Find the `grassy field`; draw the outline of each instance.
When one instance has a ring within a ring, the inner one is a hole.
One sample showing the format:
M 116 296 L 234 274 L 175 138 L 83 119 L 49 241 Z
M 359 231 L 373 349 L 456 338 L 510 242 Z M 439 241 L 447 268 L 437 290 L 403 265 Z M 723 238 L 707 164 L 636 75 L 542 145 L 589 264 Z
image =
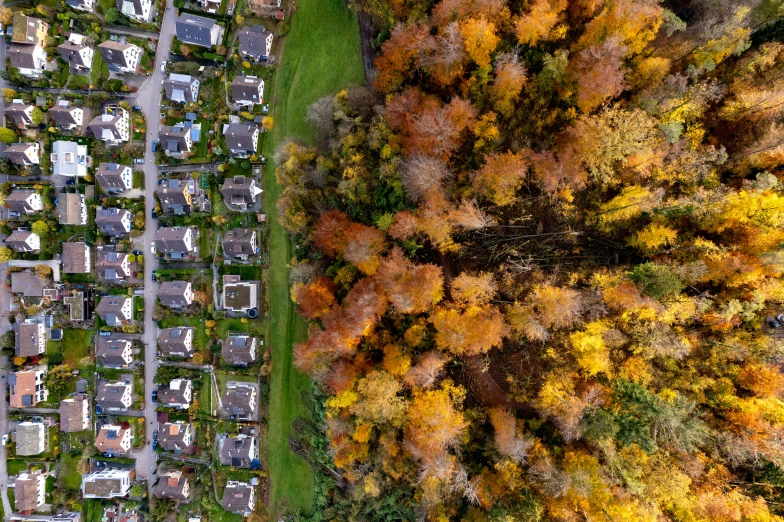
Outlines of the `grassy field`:
M 311 142 L 314 134 L 304 119 L 308 107 L 322 96 L 334 94 L 346 86 L 364 84 L 358 25 L 355 17 L 340 0 L 302 0 L 292 20 L 292 29 L 285 39 L 281 65 L 273 82 L 272 111 L 276 124 L 272 131 L 264 135 L 263 154 L 271 159 L 276 148 L 290 138 Z M 292 367 L 292 348 L 294 343 L 303 340 L 306 334 L 306 323 L 295 312 L 289 297 L 288 264 L 292 258 L 290 240 L 277 221 L 276 202 L 282 191 L 275 181 L 274 166 L 270 162 L 264 173 L 263 203 L 271 228 L 269 240 L 270 264 L 270 333 L 273 367 L 271 378 L 268 441 L 270 488 L 270 509 L 274 517 L 283 509 L 311 512 L 314 498 L 313 471 L 307 464 L 292 453 L 289 447 L 289 434 L 293 420 L 306 414 L 299 398 L 300 392 L 310 388 L 309 378 Z
M 7 459 L 7 473 L 9 477 L 14 476 L 21 472 L 26 470 L 27 466 L 27 462 L 22 459 Z

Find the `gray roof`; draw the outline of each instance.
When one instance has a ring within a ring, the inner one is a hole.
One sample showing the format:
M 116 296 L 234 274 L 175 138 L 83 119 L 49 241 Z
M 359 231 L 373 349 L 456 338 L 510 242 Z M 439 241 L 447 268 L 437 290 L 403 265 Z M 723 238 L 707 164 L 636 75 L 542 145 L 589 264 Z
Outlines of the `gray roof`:
M 185 294 L 190 283 L 183 281 L 168 281 L 160 283 L 157 295 L 163 305 L 171 307 L 181 307 L 188 306 L 188 302 L 186 301 Z
M 186 404 L 190 402 L 184 395 L 186 383 L 191 381 L 183 380 L 179 389 L 173 389 L 166 385 L 158 385 L 158 403 L 163 406 L 166 406 L 172 404 Z
M 66 4 L 69 6 L 77 8 L 78 7 L 86 7 L 87 1 L 85 0 L 66 0 Z
M 227 388 L 223 395 L 222 400 L 223 409 L 227 415 L 237 415 L 245 417 L 253 414 L 256 411 L 250 407 L 250 398 L 255 392 L 255 388 L 251 386 L 235 385 Z
M 40 19 L 29 17 L 18 11 L 13 14 L 12 22 L 13 24 L 13 32 L 12 41 L 13 43 L 34 44 L 37 32 L 38 26 L 44 23 Z
M 13 163 L 18 164 L 24 164 L 28 157 L 28 152 L 33 152 L 29 150 L 36 145 L 33 143 L 18 143 L 10 145 L 6 148 L 5 153 L 6 157 Z
M 124 53 L 125 50 L 130 47 L 136 47 L 132 44 L 124 44 L 116 41 L 108 40 L 98 45 L 98 49 L 102 59 L 108 65 L 113 65 L 125 68 L 129 66 Z
M 173 327 L 159 330 L 158 343 L 161 350 L 167 355 L 171 355 L 175 353 L 186 353 L 189 357 L 193 352 L 193 339 L 194 329 L 191 327 Z M 185 339 L 188 331 L 191 331 L 191 342 L 189 346 L 186 346 Z
M 6 203 L 9 209 L 10 210 L 24 213 L 33 211 L 32 207 L 29 205 L 27 201 L 31 194 L 35 194 L 35 190 L 14 190 L 10 195 L 6 197 Z
M 181 13 L 176 22 L 176 35 L 179 40 L 186 43 L 192 43 L 205 46 L 209 46 L 212 44 L 211 39 L 211 29 L 217 23 L 213 19 L 195 15 L 188 13 Z
M 186 474 L 180 471 L 171 472 L 161 475 L 155 489 L 155 493 L 157 497 L 181 500 L 185 500 L 187 497 L 184 493 L 184 489 L 188 479 Z
M 170 152 L 177 153 L 189 152 L 190 148 L 186 140 L 186 136 L 190 135 L 190 129 L 180 125 L 172 127 L 170 126 L 161 126 L 159 130 L 159 141 L 163 149 Z
M 62 225 L 81 225 L 82 196 L 77 193 L 61 193 L 58 198 L 58 206 L 59 223 Z
M 85 495 L 91 495 L 100 498 L 108 498 L 115 495 L 118 495 L 123 491 L 121 479 L 117 478 L 112 478 L 101 476 L 94 477 L 88 482 L 83 482 L 84 491 Z
M 97 139 L 109 139 L 118 140 L 122 139 L 121 125 L 127 125 L 127 120 L 123 122 L 122 114 L 103 114 L 95 117 L 88 125 L 88 129 Z
M 189 227 L 160 227 L 155 235 L 156 247 L 161 253 L 179 253 L 183 254 L 189 252 L 184 239 Z
M 12 120 L 17 127 L 23 127 L 32 124 L 32 120 L 28 115 L 26 111 L 34 106 L 27 104 L 12 103 L 5 108 L 5 115 Z
M 102 298 L 96 308 L 96 312 L 107 324 L 116 325 L 116 322 L 131 319 L 125 317 L 122 311 L 124 304 L 129 297 L 123 296 L 113 296 L 109 295 Z
M 254 199 L 251 184 L 254 180 L 243 176 L 226 177 L 222 186 L 221 191 L 225 201 L 232 204 L 236 204 L 242 202 L 247 205 L 251 205 Z
M 256 341 L 253 337 L 243 334 L 230 334 L 223 343 L 222 350 L 222 356 L 229 364 L 242 366 L 252 364 L 255 360 L 251 353 L 251 348 L 255 345 Z
M 101 163 L 96 171 L 95 176 L 96 181 L 104 192 L 107 192 L 119 190 L 125 190 L 125 185 L 122 178 L 122 172 L 128 167 L 125 165 L 119 165 L 115 163 Z
M 108 336 L 98 336 L 96 350 L 96 358 L 103 366 L 124 366 L 130 363 L 124 359 L 122 355 L 125 350 L 131 346 L 131 341 L 114 335 Z
M 231 84 L 232 97 L 235 102 L 244 101 L 251 101 L 255 103 L 261 103 L 262 101 L 259 96 L 259 88 L 263 81 L 262 79 L 256 77 L 236 76 Z
M 268 38 L 272 33 L 268 31 L 262 26 L 258 25 L 251 27 L 243 27 L 238 34 L 239 42 L 239 49 L 241 53 L 255 57 L 263 56 L 267 56 L 267 47 L 266 43 Z
M 221 501 L 222 507 L 227 511 L 239 514 L 242 514 L 250 510 L 250 504 L 251 496 L 253 492 L 253 488 L 250 484 L 234 482 L 224 488 L 223 497 Z
M 85 63 L 82 59 L 80 52 L 84 49 L 90 47 L 87 45 L 73 43 L 75 42 L 67 41 L 57 47 L 63 60 L 70 64 L 85 67 L 91 67 L 92 63 Z
M 129 0 L 132 2 L 134 9 L 134 14 L 137 16 L 143 16 L 143 8 L 141 0 Z M 116 6 L 118 10 L 122 13 L 123 9 L 124 0 L 116 0 Z
M 60 430 L 66 432 L 78 432 L 83 430 L 83 401 L 87 400 L 86 395 L 81 394 L 69 398 L 69 400 L 64 400 L 60 402 Z
M 30 271 L 23 271 L 21 272 L 15 272 L 11 274 L 12 287 L 11 290 L 13 294 L 22 294 L 28 297 L 43 297 L 43 292 L 44 282 L 36 275 Z
M 87 257 L 86 249 L 89 248 L 84 242 L 64 242 L 62 248 L 62 261 L 63 271 L 66 273 L 87 273 L 88 271 L 85 266 Z
M 39 446 L 43 435 L 41 428 L 45 425 L 41 423 L 29 423 L 25 422 L 17 425 L 16 434 L 16 454 L 22 456 L 28 456 L 40 454 Z M 43 431 L 45 432 L 45 427 Z
M 116 408 L 124 410 L 128 408 L 120 401 L 127 386 L 125 383 L 100 383 L 98 386 L 95 399 L 97 403 L 105 409 L 112 408 Z
M 222 465 L 230 465 L 234 467 L 240 467 L 249 468 L 251 461 L 255 456 L 251 451 L 252 436 L 241 436 L 237 437 L 226 437 L 223 442 L 220 448 L 220 461 Z
M 167 451 L 183 451 L 189 447 L 184 441 L 186 434 L 190 431 L 192 440 L 193 427 L 190 423 L 177 422 L 172 423 L 165 423 L 160 426 L 158 437 L 158 441 L 161 447 Z
M 23 357 L 38 356 L 39 354 L 39 324 L 29 323 L 23 323 L 19 325 L 17 334 L 15 355 Z M 43 336 L 46 337 L 45 331 Z
M 170 179 L 158 186 L 156 193 L 161 203 L 162 208 L 164 212 L 172 212 L 176 214 L 182 214 L 184 209 L 190 210 L 189 197 L 185 194 L 188 193 L 188 182 L 177 179 Z
M 26 242 L 29 237 L 36 235 L 29 231 L 15 230 L 6 240 L 6 245 L 12 249 L 17 252 L 24 252 L 33 251 L 29 247 Z
M 226 140 L 227 148 L 231 150 L 242 150 L 250 152 L 255 151 L 257 145 L 254 139 L 258 128 L 253 125 L 242 124 L 236 123 L 232 123 L 227 126 L 224 131 L 224 136 Z
M 198 79 L 189 75 L 177 74 L 171 74 L 164 82 L 164 90 L 168 99 L 180 102 L 193 102 L 197 101 L 194 97 L 192 87 L 194 83 L 198 83 Z
M 48 114 L 51 120 L 55 121 L 57 124 L 66 126 L 75 125 L 77 122 L 72 113 L 78 107 L 72 106 L 56 106 L 49 109 Z
M 109 208 L 97 207 L 95 222 L 101 233 L 111 235 L 119 235 L 127 233 L 121 219 L 126 215 L 129 215 L 130 220 L 129 210 L 117 208 Z
M 35 68 L 34 54 L 35 46 L 31 45 L 24 45 L 14 44 L 10 46 L 8 53 L 9 53 L 10 66 L 18 68 L 33 69 Z
M 15 481 L 15 505 L 16 511 L 30 511 L 35 510 L 38 506 L 38 483 L 37 476 L 41 471 L 29 474 L 29 478 L 22 479 L 18 477 Z
M 128 253 L 122 253 L 111 251 L 99 251 L 96 262 L 96 271 L 100 279 L 108 281 L 121 281 L 125 279 L 125 273 L 122 268 L 123 261 L 128 257 Z
M 234 256 L 241 255 L 255 255 L 256 252 L 252 244 L 252 240 L 255 230 L 251 229 L 231 229 L 224 235 L 222 246 L 225 254 Z

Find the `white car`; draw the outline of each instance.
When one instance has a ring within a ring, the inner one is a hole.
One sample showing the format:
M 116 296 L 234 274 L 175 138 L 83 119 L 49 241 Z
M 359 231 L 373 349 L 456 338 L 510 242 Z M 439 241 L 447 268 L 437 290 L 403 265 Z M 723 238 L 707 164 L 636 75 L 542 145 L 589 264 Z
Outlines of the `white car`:
M 154 242 L 152 243 L 151 244 L 151 252 L 154 256 L 156 253 L 156 247 Z
M 165 73 L 166 61 L 163 61 L 161 64 L 161 72 L 164 73 Z

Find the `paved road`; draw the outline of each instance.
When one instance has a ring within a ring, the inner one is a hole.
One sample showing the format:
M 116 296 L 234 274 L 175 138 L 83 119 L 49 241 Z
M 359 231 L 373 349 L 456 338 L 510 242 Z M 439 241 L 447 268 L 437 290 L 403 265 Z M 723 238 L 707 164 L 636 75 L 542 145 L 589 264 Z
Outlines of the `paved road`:
M 160 36 L 157 33 L 153 32 L 136 29 L 127 27 L 117 26 L 106 26 L 105 28 L 108 32 L 112 34 L 127 35 L 135 36 L 145 38 L 152 38 L 156 39 Z
M 59 409 L 57 408 L 10 408 L 11 411 L 16 412 L 22 412 L 26 414 L 40 415 L 55 414 L 59 414 Z
M 156 221 L 152 219 L 151 212 L 155 205 L 154 192 L 157 187 L 158 169 L 155 163 L 155 155 L 151 151 L 152 141 L 158 138 L 157 132 L 161 115 L 161 88 L 164 75 L 160 69 L 160 63 L 168 59 L 172 40 L 175 32 L 176 11 L 173 7 L 173 0 L 167 0 L 155 61 L 150 78 L 141 87 L 138 92 L 137 104 L 141 106 L 147 120 L 147 133 L 144 170 L 145 182 L 145 199 L 147 212 L 145 217 L 144 248 L 145 255 L 144 274 L 145 323 L 144 328 L 145 360 L 145 414 L 147 421 L 146 437 L 150 443 L 136 454 L 136 473 L 139 478 L 146 479 L 150 496 L 152 495 L 152 487 L 155 481 L 156 456 L 151 447 L 153 424 L 157 422 L 156 404 L 151 401 L 151 391 L 155 389 L 154 378 L 158 368 L 157 355 L 157 325 L 152 316 L 158 284 L 151 281 L 151 274 L 158 264 L 155 256 L 151 256 L 151 247 L 158 227 Z
M 6 386 L 7 376 L 9 372 L 8 367 L 8 357 L 3 355 L 0 359 L 0 437 L 8 433 L 8 405 L 6 401 Z M 2 501 L 4 513 L 11 513 L 12 510 L 7 492 L 8 477 L 6 463 L 6 446 L 0 443 L 0 493 L 2 497 Z M 7 292 L 2 292 L 2 299 L 8 303 Z M 3 277 L 5 272 L 5 268 L 3 265 L 2 269 Z M 7 323 L 7 319 L 3 316 L 3 320 Z
M 217 166 L 212 163 L 196 163 L 192 164 L 177 165 L 167 166 L 163 165 L 159 166 L 159 172 L 195 172 L 210 171 L 214 169 L 212 168 Z

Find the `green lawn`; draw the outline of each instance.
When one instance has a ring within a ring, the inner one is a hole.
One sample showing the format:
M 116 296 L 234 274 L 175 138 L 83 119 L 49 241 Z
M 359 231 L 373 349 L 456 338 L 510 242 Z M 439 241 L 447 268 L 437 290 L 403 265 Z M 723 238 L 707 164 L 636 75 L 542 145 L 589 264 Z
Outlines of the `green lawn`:
M 294 138 L 310 142 L 315 135 L 304 120 L 308 106 L 323 96 L 333 94 L 346 86 L 365 84 L 356 16 L 339 0 L 301 0 L 293 17 L 291 31 L 286 38 L 281 67 L 272 83 L 272 114 L 276 122 L 273 132 L 264 134 L 263 155 L 272 159 L 275 150 L 287 139 Z M 292 510 L 311 512 L 314 498 L 313 472 L 307 464 L 292 453 L 289 447 L 289 433 L 295 417 L 307 414 L 299 398 L 300 392 L 310 390 L 310 380 L 292 366 L 292 348 L 294 343 L 303 340 L 307 334 L 305 321 L 297 317 L 289 297 L 288 264 L 293 256 L 290 240 L 278 222 L 276 204 L 282 190 L 275 180 L 273 164 L 265 168 L 263 202 L 271 229 L 269 240 L 270 264 L 270 334 L 273 368 L 271 376 L 268 441 L 270 492 L 270 507 L 273 518 L 284 504 Z
M 241 276 L 242 280 L 261 280 L 261 267 L 257 265 L 249 265 L 245 266 L 241 265 L 232 265 L 228 266 L 225 266 L 225 275 L 237 275 Z
M 242 322 L 241 319 L 224 319 L 219 321 L 218 320 L 217 332 L 220 339 L 225 339 L 229 333 L 249 333 L 249 322 Z
M 7 473 L 9 477 L 14 476 L 21 472 L 26 470 L 27 464 L 25 460 L 21 459 L 7 459 Z
M 88 356 L 88 352 L 93 342 L 93 332 L 89 330 L 73 330 L 63 330 L 63 340 L 61 343 L 64 362 L 73 368 L 78 368 L 80 360 Z

